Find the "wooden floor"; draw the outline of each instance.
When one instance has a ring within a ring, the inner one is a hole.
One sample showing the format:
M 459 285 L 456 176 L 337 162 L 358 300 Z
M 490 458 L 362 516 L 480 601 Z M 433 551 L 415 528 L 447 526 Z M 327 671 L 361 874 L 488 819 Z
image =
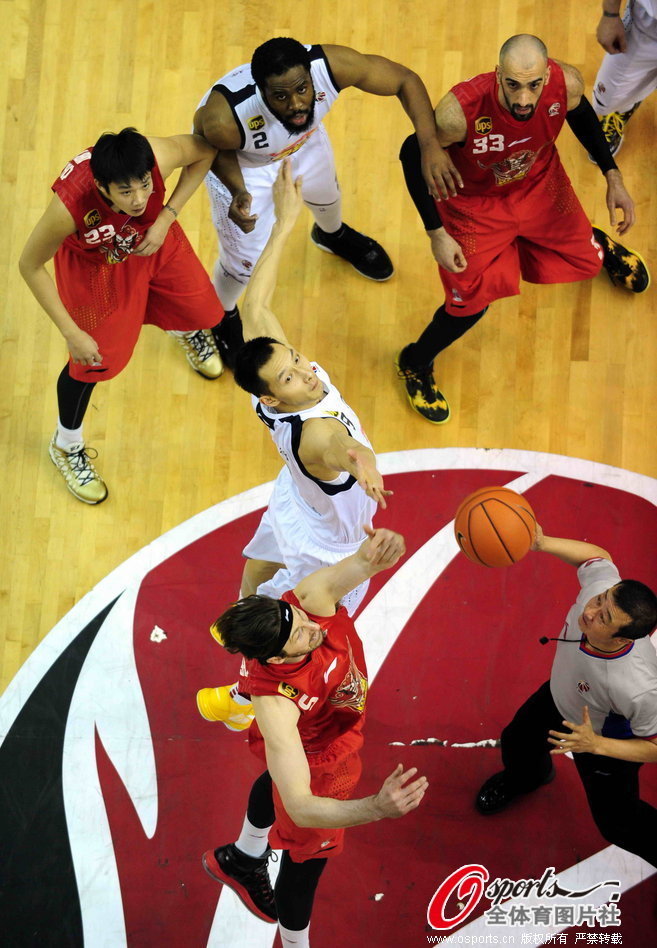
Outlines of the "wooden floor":
M 535 32 L 547 42 L 551 54 L 580 68 L 590 89 L 602 53 L 594 39 L 598 0 L 566 0 L 558 5 L 517 0 L 472 0 L 467 4 L 365 0 L 293 4 L 258 0 L 139 0 L 0 0 L 0 99 L 3 105 L 1 192 L 3 247 L 0 274 L 6 291 L 2 338 L 2 570 L 3 635 L 0 662 L 0 691 L 51 627 L 98 581 L 136 550 L 174 525 L 222 499 L 274 477 L 280 465 L 267 434 L 229 374 L 212 383 L 192 373 L 170 337 L 146 327 L 132 363 L 111 385 L 97 386 L 85 424 L 87 442 L 99 450 L 98 466 L 109 486 L 110 500 L 94 510 L 70 496 L 48 457 L 47 446 L 56 422 L 55 380 L 65 360 L 64 343 L 20 280 L 16 262 L 28 233 L 49 200 L 49 186 L 67 160 L 106 131 L 132 125 L 150 134 L 166 135 L 188 130 L 197 101 L 216 78 L 249 58 L 254 47 L 273 35 L 293 35 L 303 41 L 336 42 L 406 62 L 422 75 L 434 101 L 459 79 L 493 68 L 501 42 L 516 32 Z M 318 251 L 309 241 L 310 217 L 303 216 L 288 248 L 275 304 L 289 335 L 307 356 L 321 360 L 359 414 L 378 451 L 445 446 L 505 447 L 550 452 L 591 459 L 653 476 L 657 466 L 657 330 L 654 286 L 639 298 L 612 287 L 604 274 L 588 284 L 523 288 L 521 297 L 496 303 L 487 317 L 439 361 L 439 379 L 454 414 L 447 426 L 432 427 L 410 411 L 391 364 L 398 347 L 415 337 L 443 297 L 427 242 L 404 187 L 396 153 L 410 126 L 398 103 L 348 90 L 327 119 L 343 188 L 345 220 L 384 243 L 398 270 L 386 285 L 370 284 L 337 259 Z M 657 226 L 654 155 L 657 96 L 635 115 L 619 162 L 637 206 L 638 221 L 627 242 L 654 263 Z M 604 181 L 566 127 L 559 148 L 583 204 L 595 224 L 606 226 Z M 216 245 L 204 192 L 199 192 L 182 214 L 182 224 L 210 270 Z

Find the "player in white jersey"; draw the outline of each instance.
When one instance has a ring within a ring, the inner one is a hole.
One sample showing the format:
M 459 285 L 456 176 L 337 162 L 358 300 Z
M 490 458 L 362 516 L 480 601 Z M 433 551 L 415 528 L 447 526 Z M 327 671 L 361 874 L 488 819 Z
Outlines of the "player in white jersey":
M 274 219 L 271 191 L 280 159 L 291 158 L 294 177 L 303 177 L 303 199 L 316 220 L 310 237 L 321 248 L 346 259 L 363 275 L 381 282 L 393 274 L 392 262 L 379 244 L 344 224 L 331 144 L 321 122 L 342 89 L 352 86 L 377 95 L 397 95 L 416 129 L 422 149 L 424 178 L 435 197 L 454 192 L 453 164 L 439 145 L 429 96 L 419 76 L 406 67 L 379 56 L 365 55 L 343 46 L 305 46 L 295 40 L 282 37 L 269 40 L 255 50 L 251 63 L 238 67 L 218 81 L 203 98 L 194 118 L 194 129 L 220 151 L 206 180 L 221 250 L 214 271 L 214 285 L 227 315 L 214 333 L 224 360 L 231 367 L 242 340 L 237 302 L 268 239 Z
M 635 580 L 622 580 L 607 551 L 590 543 L 544 536 L 539 526 L 533 549 L 549 553 L 578 568 L 581 591 L 568 613 L 557 643 L 550 681 L 544 683 L 522 706 L 502 733 L 501 745 L 504 770 L 489 778 L 480 789 L 475 805 L 486 816 L 502 810 L 517 797 L 551 781 L 555 774 L 551 756 L 572 752 L 596 825 L 607 841 L 636 854 L 657 866 L 657 809 L 640 799 L 638 773 L 643 762 L 657 763 L 657 654 L 649 637 L 657 624 L 657 598 L 650 588 Z
M 269 307 L 283 246 L 299 214 L 302 201 L 302 181 L 293 181 L 290 161 L 284 161 L 274 185 L 275 223 L 245 296 L 243 310 L 245 344 L 236 357 L 235 381 L 252 395 L 255 412 L 268 427 L 285 464 L 276 480 L 272 496 L 254 537 L 243 551 L 246 558 L 239 597 L 257 593 L 277 598 L 314 570 L 334 564 L 357 550 L 365 538 L 364 526 L 369 525 L 378 504 L 385 508 L 387 495 L 372 448 L 354 411 L 346 404 L 324 370 L 300 354 L 288 341 L 278 320 Z M 251 708 L 237 708 L 238 696 L 224 687 L 199 691 L 198 704 L 202 715 L 211 720 L 221 720 L 234 730 L 249 726 L 252 718 Z M 367 591 L 365 582 L 342 600 L 351 616 Z
M 623 0 L 603 0 L 601 17 L 597 29 L 597 40 L 606 52 L 594 83 L 594 110 L 600 118 L 612 154 L 616 154 L 622 143 L 626 124 L 640 103 L 657 88 L 657 0 L 627 0 L 623 16 L 620 15 Z

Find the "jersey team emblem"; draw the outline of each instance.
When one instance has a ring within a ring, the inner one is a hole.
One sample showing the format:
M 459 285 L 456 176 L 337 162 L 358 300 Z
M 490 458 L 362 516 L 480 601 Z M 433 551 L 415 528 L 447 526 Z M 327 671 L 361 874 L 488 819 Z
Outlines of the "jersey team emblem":
M 101 222 L 101 217 L 100 213 L 97 209 L 93 209 L 86 214 L 83 219 L 86 227 L 94 227 L 98 226 Z
M 548 111 L 548 115 L 551 117 L 558 115 L 560 112 L 561 105 L 558 101 L 550 105 Z
M 293 686 L 285 682 L 281 682 L 278 686 L 278 692 L 283 696 L 293 700 L 297 698 L 299 694 L 299 690 Z
M 265 123 L 264 119 L 262 115 L 252 116 L 248 121 L 248 128 L 252 131 L 256 131 L 264 127 Z
M 475 131 L 479 134 L 485 134 L 489 133 L 492 129 L 492 118 L 487 116 L 481 116 L 476 119 L 474 127 L 475 127 Z

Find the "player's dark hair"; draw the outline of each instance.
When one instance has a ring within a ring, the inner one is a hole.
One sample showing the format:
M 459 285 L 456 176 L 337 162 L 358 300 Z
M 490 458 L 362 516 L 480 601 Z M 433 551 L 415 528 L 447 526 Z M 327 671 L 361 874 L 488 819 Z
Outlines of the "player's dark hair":
M 148 139 L 130 126 L 117 133 L 106 133 L 100 136 L 93 148 L 90 165 L 94 179 L 102 186 L 104 190 L 108 190 L 110 184 L 127 185 L 134 180 L 141 181 L 155 166 L 155 157 Z
M 648 586 L 639 581 L 626 578 L 613 588 L 613 599 L 618 608 L 631 617 L 631 622 L 617 631 L 613 637 L 626 638 L 636 640 L 648 635 L 657 627 L 657 596 Z
M 277 647 L 278 639 L 281 628 L 281 612 L 278 600 L 266 596 L 254 594 L 240 600 L 229 607 L 213 624 L 212 629 L 220 638 L 225 649 L 229 652 L 235 654 L 239 653 L 250 659 L 256 659 L 264 665 L 267 659 L 279 653 Z
M 249 340 L 239 350 L 235 358 L 234 377 L 235 382 L 243 389 L 254 396 L 259 397 L 272 394 L 268 386 L 261 378 L 259 374 L 261 368 L 269 361 L 273 354 L 273 345 L 279 342 L 271 337 L 262 336 Z
M 254 51 L 251 62 L 252 77 L 262 92 L 267 79 L 271 76 L 278 76 L 297 66 L 301 65 L 310 73 L 310 59 L 309 54 L 305 47 L 298 41 L 288 37 L 278 37 L 266 41 Z

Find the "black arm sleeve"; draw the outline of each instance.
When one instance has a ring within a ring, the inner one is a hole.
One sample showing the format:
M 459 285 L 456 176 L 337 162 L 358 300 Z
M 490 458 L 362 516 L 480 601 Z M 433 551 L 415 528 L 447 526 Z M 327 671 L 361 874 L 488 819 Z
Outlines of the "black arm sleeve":
M 566 119 L 574 134 L 598 165 L 603 174 L 612 169 L 618 169 L 611 152 L 600 123 L 591 105 L 586 97 L 582 96 L 577 106 L 573 109 L 567 112 Z
M 441 220 L 433 197 L 429 194 L 426 183 L 422 174 L 420 149 L 416 134 L 413 134 L 406 139 L 401 148 L 399 157 L 402 165 L 407 188 L 412 199 L 418 211 L 426 230 L 433 230 L 441 227 Z

